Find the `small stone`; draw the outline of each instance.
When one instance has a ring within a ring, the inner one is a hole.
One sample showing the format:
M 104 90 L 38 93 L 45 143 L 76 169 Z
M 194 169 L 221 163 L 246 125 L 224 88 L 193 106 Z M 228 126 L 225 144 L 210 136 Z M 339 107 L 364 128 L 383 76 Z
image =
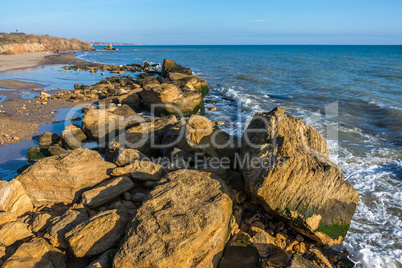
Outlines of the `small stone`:
M 13 141 L 19 141 L 20 139 L 20 138 L 15 136 L 15 137 L 12 138 Z
M 112 209 L 117 209 L 123 204 L 119 201 L 118 201 L 114 203 L 109 207 Z
M 131 200 L 132 195 L 128 192 L 126 192 L 122 195 L 124 195 L 124 199 L 128 201 Z
M 47 104 L 47 102 L 43 102 L 40 104 L 45 105 Z
M 131 199 L 134 203 L 141 203 L 145 200 L 146 196 L 144 193 L 137 193 L 133 195 Z
M 147 181 L 143 183 L 143 187 L 149 189 L 153 189 L 155 187 L 156 183 L 155 181 Z

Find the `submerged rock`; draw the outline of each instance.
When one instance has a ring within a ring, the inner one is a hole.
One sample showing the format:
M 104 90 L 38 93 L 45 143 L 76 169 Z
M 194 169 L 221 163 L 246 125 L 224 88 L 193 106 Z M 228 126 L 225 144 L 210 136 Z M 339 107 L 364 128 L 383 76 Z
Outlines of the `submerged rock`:
M 112 163 L 106 162 L 99 153 L 88 149 L 76 149 L 67 154 L 56 156 L 48 157 L 39 161 L 31 166 L 16 178 L 22 185 L 33 203 L 38 204 L 71 203 L 76 200 L 84 189 L 95 185 L 108 178 L 108 170 L 116 166 Z
M 165 59 L 162 66 L 161 75 L 166 77 L 170 74 L 168 73 L 177 73 L 191 75 L 192 73 L 192 72 L 190 68 L 181 67 L 183 66 L 176 64 L 173 60 L 167 59 Z
M 114 259 L 114 267 L 216 267 L 221 255 L 222 251 L 230 233 L 229 224 L 232 211 L 232 204 L 227 187 L 218 177 L 209 173 L 192 170 L 181 170 L 170 173 L 162 179 L 158 185 L 149 195 L 147 199 L 139 209 L 135 217 L 129 225 L 125 239 Z
M 246 191 L 268 211 L 278 215 L 287 220 L 290 225 L 303 234 L 323 244 L 330 246 L 341 243 L 348 230 L 351 219 L 356 209 L 359 196 L 355 189 L 345 181 L 339 167 L 330 161 L 328 147 L 326 141 L 314 128 L 294 117 L 284 114 L 285 108 L 276 108 L 270 112 L 255 115 L 249 125 L 242 138 L 241 158 L 244 165 L 243 170 Z

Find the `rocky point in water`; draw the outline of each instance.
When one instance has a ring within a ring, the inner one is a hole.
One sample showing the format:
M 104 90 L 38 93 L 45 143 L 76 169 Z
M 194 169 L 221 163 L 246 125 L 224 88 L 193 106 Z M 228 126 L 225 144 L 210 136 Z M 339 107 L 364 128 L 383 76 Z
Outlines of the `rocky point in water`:
M 346 254 L 322 247 L 340 243 L 346 234 L 358 200 L 358 194 L 343 178 L 341 171 L 329 158 L 328 147 L 323 137 L 313 128 L 304 122 L 284 113 L 285 108 L 276 108 L 270 112 L 255 115 L 240 141 L 219 128 L 218 124 L 199 114 L 203 112 L 203 97 L 209 91 L 206 82 L 192 75 L 192 71 L 166 59 L 160 72 L 149 64 L 124 66 L 84 66 L 78 68 L 94 72 L 102 69 L 117 72 L 143 72 L 137 77 L 112 77 L 92 86 L 76 85 L 74 92 L 65 95 L 41 96 L 49 101 L 61 98 L 76 102 L 98 99 L 88 107 L 83 108 L 84 117 L 82 126 L 71 124 L 60 134 L 46 133 L 39 137 L 39 149 L 47 150 L 52 156 L 45 155 L 10 182 L 0 182 L 0 266 L 9 267 L 228 267 L 351 267 Z M 91 150 L 81 148 L 89 141 L 99 143 L 99 148 Z M 159 105 L 152 116 L 141 111 L 152 111 L 152 104 Z M 225 161 L 225 166 L 214 166 L 214 160 Z M 250 162 L 261 164 L 269 164 L 253 166 Z

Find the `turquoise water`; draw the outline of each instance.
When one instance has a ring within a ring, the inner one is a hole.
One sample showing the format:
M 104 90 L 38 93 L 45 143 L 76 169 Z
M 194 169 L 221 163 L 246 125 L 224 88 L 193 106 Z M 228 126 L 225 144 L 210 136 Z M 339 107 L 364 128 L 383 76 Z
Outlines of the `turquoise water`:
M 287 107 L 287 113 L 300 118 L 312 125 L 327 139 L 331 153 L 331 159 L 341 167 L 347 181 L 355 187 L 360 195 L 360 201 L 349 232 L 343 244 L 353 256 L 353 260 L 367 267 L 402 267 L 402 261 L 402 111 L 402 46 L 134 46 L 132 47 L 121 47 L 116 51 L 79 52 L 77 57 L 85 60 L 110 64 L 123 64 L 148 62 L 161 64 L 164 58 L 174 59 L 178 63 L 192 69 L 195 74 L 206 80 L 210 86 L 210 93 L 206 98 L 207 107 L 217 107 L 217 112 L 206 111 L 207 116 L 213 120 L 225 122 L 224 129 L 232 134 L 241 135 L 252 115 L 257 112 L 268 111 L 277 106 Z M 0 79 L 13 78 L 47 84 L 48 88 L 56 88 L 72 89 L 74 83 L 90 84 L 100 80 L 100 74 L 91 74 L 87 72 L 59 72 L 60 65 L 22 72 L 0 74 Z M 4 172 L 12 172 L 3 165 L 0 156 L 0 167 Z

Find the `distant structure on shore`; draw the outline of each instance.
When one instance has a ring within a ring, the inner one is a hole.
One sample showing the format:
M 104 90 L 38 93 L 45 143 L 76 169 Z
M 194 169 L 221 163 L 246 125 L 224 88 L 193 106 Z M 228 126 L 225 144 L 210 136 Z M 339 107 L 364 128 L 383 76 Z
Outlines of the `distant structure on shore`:
M 137 46 L 140 44 L 128 43 L 117 43 L 101 42 L 89 41 L 88 43 L 92 46 L 108 46 L 110 45 L 115 46 Z

